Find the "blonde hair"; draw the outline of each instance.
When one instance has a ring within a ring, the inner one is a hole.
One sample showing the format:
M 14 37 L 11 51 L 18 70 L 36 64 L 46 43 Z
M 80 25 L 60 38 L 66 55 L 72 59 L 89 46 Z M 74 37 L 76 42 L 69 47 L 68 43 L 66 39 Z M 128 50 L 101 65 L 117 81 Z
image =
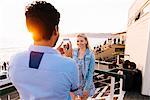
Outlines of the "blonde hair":
M 85 39 L 87 41 L 86 48 L 90 49 L 89 42 L 87 36 L 83 33 L 79 33 L 75 36 L 77 37 L 81 37 Z

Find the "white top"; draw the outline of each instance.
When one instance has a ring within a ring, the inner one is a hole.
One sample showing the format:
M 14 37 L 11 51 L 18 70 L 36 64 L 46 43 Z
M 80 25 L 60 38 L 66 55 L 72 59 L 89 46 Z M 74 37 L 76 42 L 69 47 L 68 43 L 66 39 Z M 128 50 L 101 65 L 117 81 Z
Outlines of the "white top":
M 66 57 L 61 56 L 57 51 L 52 48 L 45 46 L 32 46 L 34 45 L 30 46 L 29 50 L 21 53 L 16 54 L 11 60 L 10 63 L 9 75 L 11 80 L 13 84 L 17 89 L 20 95 L 21 99 L 22 100 L 69 100 L 71 99 L 69 94 L 70 90 L 74 90 L 78 88 L 78 76 L 77 67 L 74 61 L 75 60 L 70 59 Z M 38 68 L 32 68 L 31 65 L 29 67 L 29 63 L 33 62 L 31 59 L 31 52 L 43 53 L 43 54 L 40 61 L 39 59 L 39 64 Z

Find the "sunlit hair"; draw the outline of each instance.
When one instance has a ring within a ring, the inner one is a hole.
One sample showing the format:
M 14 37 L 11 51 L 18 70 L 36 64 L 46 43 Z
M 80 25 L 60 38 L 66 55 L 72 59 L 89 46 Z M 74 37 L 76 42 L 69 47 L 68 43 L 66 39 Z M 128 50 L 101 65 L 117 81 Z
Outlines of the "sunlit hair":
M 79 33 L 75 36 L 77 37 L 81 37 L 85 39 L 87 41 L 86 48 L 89 48 L 90 50 L 89 42 L 87 36 L 83 33 Z
M 29 32 L 33 33 L 33 39 L 37 41 L 41 40 L 42 39 L 46 40 L 50 40 L 51 37 L 55 28 L 59 28 L 58 27 L 59 22 L 60 14 L 54 6 L 49 3 L 48 3 L 45 1 L 34 1 L 33 3 L 28 5 L 27 7 L 26 5 L 26 12 L 25 12 L 27 28 L 28 28 Z

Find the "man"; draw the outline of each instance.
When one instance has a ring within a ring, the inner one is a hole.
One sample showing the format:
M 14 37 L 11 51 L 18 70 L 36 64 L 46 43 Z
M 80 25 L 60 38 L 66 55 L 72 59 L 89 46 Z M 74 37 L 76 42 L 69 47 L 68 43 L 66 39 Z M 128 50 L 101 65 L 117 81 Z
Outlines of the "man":
M 75 62 L 67 57 L 63 57 L 58 51 L 53 49 L 52 47 L 54 47 L 59 37 L 58 26 L 60 15 L 58 11 L 51 4 L 44 1 L 37 1 L 32 4 L 28 6 L 25 13 L 26 19 L 26 24 L 28 29 L 32 34 L 33 35 L 34 45 L 30 46 L 28 51 L 22 52 L 17 54 L 13 56 L 10 62 L 10 66 L 9 73 L 11 81 L 18 91 L 20 95 L 21 100 L 70 100 L 70 94 L 69 96 L 70 91 L 74 91 L 77 90 L 78 86 L 77 87 L 78 81 L 77 68 Z

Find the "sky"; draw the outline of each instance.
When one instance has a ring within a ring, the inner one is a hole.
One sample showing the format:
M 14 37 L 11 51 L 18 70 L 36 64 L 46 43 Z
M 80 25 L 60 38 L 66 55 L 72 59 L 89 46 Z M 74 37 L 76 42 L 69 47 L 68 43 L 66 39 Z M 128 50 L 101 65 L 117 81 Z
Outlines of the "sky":
M 128 17 L 128 10 L 135 0 L 45 0 L 53 4 L 60 13 L 61 17 L 59 25 L 59 30 L 61 34 L 76 33 L 80 32 L 93 33 L 112 33 L 125 31 L 126 29 Z M 25 6 L 29 3 L 30 3 L 34 0 L 1 0 L 0 7 L 0 41 L 4 41 L 5 42 L 0 42 L 0 46 L 9 40 L 8 45 L 12 42 L 10 41 L 18 41 L 16 42 L 23 41 L 31 41 L 31 36 L 27 29 L 25 25 L 25 18 L 24 14 L 25 10 Z

